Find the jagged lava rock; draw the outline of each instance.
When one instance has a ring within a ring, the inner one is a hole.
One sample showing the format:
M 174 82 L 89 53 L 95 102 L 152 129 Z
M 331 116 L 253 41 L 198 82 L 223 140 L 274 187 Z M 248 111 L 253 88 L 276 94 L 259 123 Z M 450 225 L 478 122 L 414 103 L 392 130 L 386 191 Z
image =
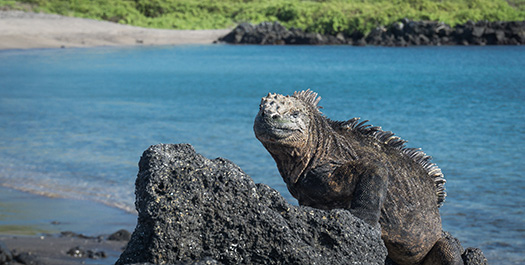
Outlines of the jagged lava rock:
M 433 21 L 413 21 L 405 18 L 386 26 L 379 25 L 365 36 L 365 32 L 355 31 L 351 33 L 338 32 L 335 36 L 309 32 L 294 28 L 288 29 L 278 22 L 263 22 L 257 25 L 242 23 L 225 36 L 220 38 L 219 41 L 234 44 L 253 44 L 270 45 L 281 44 L 304 45 L 339 45 L 344 44 L 360 46 L 369 45 L 395 46 L 431 45 L 525 45 L 525 21 L 479 21 L 475 23 L 471 21 L 452 27 L 441 22 Z
M 386 249 L 380 237 L 380 231 L 352 215 L 349 211 L 337 210 L 326 211 L 312 208 L 291 205 L 275 190 L 263 184 L 257 184 L 238 167 L 230 161 L 220 158 L 210 160 L 196 153 L 192 146 L 187 144 L 172 145 L 168 144 L 153 145 L 144 152 L 139 163 L 139 171 L 136 182 L 136 206 L 138 213 L 138 224 L 127 247 L 116 264 L 144 263 L 163 264 L 177 264 L 181 262 L 192 262 L 212 259 L 220 264 L 384 264 L 387 253 Z

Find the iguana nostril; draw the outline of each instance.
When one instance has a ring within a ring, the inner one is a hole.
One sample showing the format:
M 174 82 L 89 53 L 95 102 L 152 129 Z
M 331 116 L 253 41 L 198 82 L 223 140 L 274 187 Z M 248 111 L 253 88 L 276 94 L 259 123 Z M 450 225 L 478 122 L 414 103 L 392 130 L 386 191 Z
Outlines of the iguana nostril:
M 279 114 L 275 114 L 271 116 L 273 118 L 271 119 L 276 119 L 280 118 L 280 115 Z

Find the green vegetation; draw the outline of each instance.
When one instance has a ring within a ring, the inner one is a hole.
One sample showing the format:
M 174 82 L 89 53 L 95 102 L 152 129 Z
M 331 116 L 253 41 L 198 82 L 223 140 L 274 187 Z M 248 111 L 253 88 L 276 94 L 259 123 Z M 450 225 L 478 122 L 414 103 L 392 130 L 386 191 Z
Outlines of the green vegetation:
M 507 0 L 507 1 L 509 4 L 510 5 L 518 10 L 523 13 L 524 11 L 525 13 L 525 0 Z
M 363 0 L 24 0 L 20 1 L 0 0 L 0 7 L 6 6 L 12 9 L 27 9 L 70 16 L 99 19 L 145 27 L 177 29 L 207 29 L 232 27 L 241 22 L 259 23 L 263 21 L 279 21 L 287 27 L 297 27 L 311 32 L 330 33 L 343 32 L 350 33 L 356 30 L 366 32 L 379 25 L 386 25 L 405 17 L 414 20 L 428 20 L 441 21 L 453 26 L 470 20 L 475 21 L 483 20 L 498 21 L 525 20 L 525 0 Z

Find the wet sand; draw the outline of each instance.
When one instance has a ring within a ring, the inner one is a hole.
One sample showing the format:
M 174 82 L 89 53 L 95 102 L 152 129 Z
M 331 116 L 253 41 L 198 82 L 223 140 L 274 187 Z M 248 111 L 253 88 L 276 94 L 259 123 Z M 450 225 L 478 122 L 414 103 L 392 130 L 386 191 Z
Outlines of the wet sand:
M 122 210 L 94 202 L 62 198 L 52 198 L 23 192 L 0 186 L 0 248 L 5 247 L 15 257 L 22 260 L 38 262 L 40 264 L 114 264 L 128 241 L 118 241 L 108 240 L 110 235 L 122 229 L 133 233 L 136 222 L 136 215 Z M 24 262 L 18 261 L 11 264 L 23 264 Z M 75 248 L 79 248 L 78 254 L 75 255 Z M 2 258 L 2 250 L 0 250 L 0 261 Z
M 119 257 L 128 241 L 115 241 L 102 238 L 84 238 L 76 236 L 71 237 L 65 236 L 56 236 L 46 235 L 44 236 L 0 236 L 0 244 L 4 244 L 4 246 L 11 257 L 10 264 L 27 264 L 56 265 L 79 264 L 114 264 Z M 0 251 L 1 256 L 3 251 Z
M 177 45 L 188 44 L 211 44 L 220 37 L 225 35 L 231 30 L 227 29 L 211 30 L 167 30 L 143 28 L 109 22 L 39 13 L 31 13 L 19 11 L 0 11 L 0 49 L 58 48 L 81 47 L 110 46 Z

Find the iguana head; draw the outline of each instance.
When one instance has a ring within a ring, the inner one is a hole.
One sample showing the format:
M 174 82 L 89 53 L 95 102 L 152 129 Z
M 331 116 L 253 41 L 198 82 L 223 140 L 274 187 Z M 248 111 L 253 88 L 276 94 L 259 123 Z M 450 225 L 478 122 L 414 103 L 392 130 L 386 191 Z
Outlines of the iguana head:
M 297 148 L 305 145 L 308 139 L 310 126 L 313 112 L 318 112 L 316 105 L 319 100 L 316 93 L 308 91 L 297 92 L 290 96 L 285 96 L 277 94 L 269 94 L 261 99 L 260 109 L 255 119 L 254 128 L 256 137 L 265 145 L 269 144 Z

